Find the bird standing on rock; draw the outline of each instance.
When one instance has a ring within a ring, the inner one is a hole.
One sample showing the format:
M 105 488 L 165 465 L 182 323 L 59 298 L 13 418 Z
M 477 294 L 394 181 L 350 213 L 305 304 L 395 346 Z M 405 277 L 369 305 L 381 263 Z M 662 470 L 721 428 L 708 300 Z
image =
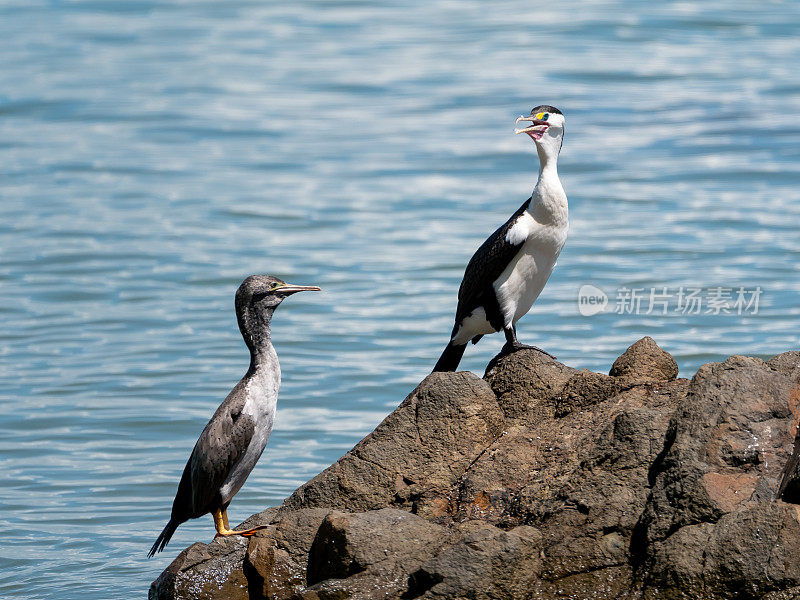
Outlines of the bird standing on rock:
M 535 143 L 540 162 L 539 176 L 531 196 L 513 215 L 482 244 L 469 261 L 459 291 L 455 322 L 450 341 L 432 371 L 455 371 L 470 340 L 475 344 L 484 335 L 502 330 L 507 338 L 502 352 L 509 353 L 526 347 L 548 354 L 539 348 L 522 344 L 516 338 L 516 322 L 527 313 L 547 282 L 567 237 L 568 229 L 568 208 L 567 199 L 557 174 L 557 161 L 563 141 L 565 119 L 560 110 L 547 104 L 534 107 L 529 117 L 520 116 L 516 122 L 527 121 L 532 124 L 514 132 L 528 134 Z
M 163 550 L 179 525 L 189 520 L 209 513 L 213 515 L 217 536 L 252 535 L 258 528 L 240 531 L 230 529 L 226 510 L 233 497 L 243 485 L 262 454 L 272 430 L 281 378 L 280 364 L 270 338 L 270 323 L 274 310 L 289 295 L 303 291 L 319 291 L 320 287 L 292 285 L 272 276 L 254 275 L 245 279 L 236 292 L 235 307 L 239 328 L 250 353 L 250 368 L 219 407 L 199 437 L 184 470 L 173 504 L 169 521 L 149 551 L 149 557 Z

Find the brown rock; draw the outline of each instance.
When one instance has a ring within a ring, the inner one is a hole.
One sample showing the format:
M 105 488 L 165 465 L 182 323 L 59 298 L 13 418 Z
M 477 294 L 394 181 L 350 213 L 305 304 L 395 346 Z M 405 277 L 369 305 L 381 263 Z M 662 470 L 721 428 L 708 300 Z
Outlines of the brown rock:
M 247 581 L 243 571 L 243 560 L 246 549 L 246 543 L 242 538 L 230 537 L 220 539 L 210 544 L 195 543 L 180 554 L 151 585 L 148 596 L 150 600 L 176 600 L 188 598 L 199 600 L 249 600 Z
M 678 374 L 678 368 L 677 364 L 671 355 L 660 348 L 651 337 L 644 337 L 629 347 L 613 364 L 609 374 L 614 377 L 624 377 L 629 379 L 663 381 L 674 380 Z
M 760 600 L 800 600 L 800 587 L 795 587 L 788 589 L 769 593 L 761 598 Z
M 556 417 L 562 417 L 576 410 L 594 405 L 609 399 L 619 393 L 623 388 L 622 384 L 615 378 L 583 369 L 571 377 L 566 383 L 560 395 L 555 398 L 555 413 Z
M 521 417 L 466 472 L 453 496 L 457 519 L 480 519 L 506 527 L 522 524 L 534 525 L 542 534 L 542 571 L 535 587 L 537 597 L 548 598 L 562 592 L 567 597 L 579 597 L 587 588 L 617 594 L 633 583 L 630 549 L 631 536 L 646 502 L 649 490 L 648 471 L 661 450 L 672 412 L 686 392 L 688 381 L 680 380 L 619 390 L 618 381 L 609 376 L 572 371 L 561 397 L 584 398 L 578 390 L 585 390 L 586 401 L 574 402 L 575 409 L 554 417 L 561 400 L 551 395 L 547 411 L 540 404 L 534 407 L 538 419 Z M 526 381 L 542 379 L 533 374 L 527 376 Z M 600 385 L 583 385 L 588 381 L 599 381 Z
M 346 579 L 356 574 L 368 572 L 370 578 L 358 578 L 357 583 L 367 581 L 371 589 L 377 582 L 384 591 L 400 594 L 406 591 L 406 578 L 402 576 L 413 571 L 442 548 L 452 536 L 449 530 L 408 512 L 387 508 L 381 510 L 354 514 L 350 513 L 332 512 L 328 514 L 319 529 L 310 552 L 307 580 L 310 585 L 329 579 Z M 351 594 L 356 592 L 361 585 L 348 585 Z
M 267 528 L 257 532 L 251 540 L 267 540 L 274 547 L 288 551 L 293 559 L 299 563 L 304 570 L 307 566 L 307 556 L 320 525 L 331 510 L 320 508 L 303 508 L 305 509 L 291 510 L 279 509 L 270 521 Z
M 725 513 L 742 508 L 749 503 L 771 501 L 776 498 L 782 471 L 790 457 L 797 428 L 791 401 L 793 386 L 789 378 L 771 369 L 758 359 L 731 356 L 726 362 L 703 365 L 694 377 L 687 396 L 677 411 L 665 458 L 653 467 L 657 477 L 645 517 L 650 541 L 662 538 L 676 528 L 692 523 L 715 522 Z
M 431 374 L 369 435 L 335 464 L 299 488 L 285 503 L 286 508 L 320 506 L 349 510 L 371 510 L 393 505 L 409 505 L 422 500 L 429 508 L 428 513 L 436 513 L 436 507 L 462 473 L 503 431 L 504 418 L 493 392 L 486 382 L 467 372 Z
M 490 362 L 486 370 L 484 378 L 497 396 L 497 400 L 507 418 L 514 419 L 528 416 L 535 419 L 540 414 L 550 414 L 555 400 L 561 393 L 566 383 L 577 370 L 566 366 L 542 353 L 534 350 L 521 350 L 509 355 L 499 355 Z M 536 410 L 544 407 L 543 411 Z
M 701 600 L 706 598 L 704 574 L 705 564 L 705 551 L 710 541 L 714 526 L 710 522 L 682 527 L 663 541 L 655 542 L 652 549 L 652 559 L 649 565 L 647 575 L 647 586 L 644 591 L 645 600 L 673 599 L 678 600 Z
M 725 599 L 781 597 L 777 592 L 773 597 L 766 594 L 796 588 L 800 582 L 800 508 L 778 502 L 754 504 L 742 510 L 723 515 L 716 523 L 705 523 L 683 527 L 655 546 L 654 561 L 649 571 L 644 596 L 646 600 L 666 600 Z
M 793 379 L 796 384 L 790 398 L 791 408 L 794 420 L 800 422 L 800 352 L 793 351 L 777 355 L 767 361 L 767 365 L 779 372 Z M 779 491 L 779 495 L 784 501 L 800 505 L 800 428 L 798 430 L 792 455 L 782 473 Z
M 464 538 L 427 562 L 411 576 L 407 598 L 488 600 L 493 599 L 522 600 L 528 598 L 539 568 L 539 534 L 535 529 L 522 526 L 506 532 L 485 524 L 472 523 L 464 528 Z
M 295 561 L 287 551 L 276 547 L 269 539 L 262 537 L 251 539 L 245 559 L 244 568 L 251 597 L 256 592 L 260 593 L 260 597 L 276 600 L 287 600 L 304 591 L 306 582 L 305 577 L 305 570 Z
M 783 586 L 796 585 L 793 563 L 775 555 L 776 549 L 787 547 L 779 529 L 795 529 L 787 504 L 775 503 L 782 473 L 794 447 L 797 420 L 793 397 L 793 381 L 757 358 L 732 357 L 725 362 L 704 365 L 694 377 L 686 398 L 676 412 L 662 457 L 653 466 L 654 487 L 639 525 L 647 540 L 648 598 L 689 598 L 692 587 L 705 589 L 708 598 L 738 598 L 742 584 L 764 595 Z M 770 559 L 777 562 L 784 575 L 779 577 L 775 570 L 767 574 Z M 703 561 L 681 560 L 679 556 L 698 556 L 702 548 Z
M 790 351 L 774 356 L 767 361 L 767 365 L 777 371 L 794 379 L 796 382 L 800 383 L 800 351 Z
M 691 382 L 678 378 L 674 360 L 647 337 L 630 347 L 607 375 L 569 368 L 537 352 L 524 350 L 492 360 L 483 381 L 468 372 L 429 375 L 376 429 L 336 463 L 296 491 L 280 509 L 270 509 L 247 520 L 247 525 L 268 525 L 248 541 L 235 538 L 189 547 L 152 585 L 150 598 L 275 598 L 283 600 L 406 600 L 418 598 L 558 600 L 800 600 L 800 506 L 788 502 L 800 500 L 800 438 L 797 434 L 800 417 L 800 353 L 786 353 L 765 361 L 741 356 L 701 367 Z
M 747 589 L 751 597 L 759 597 L 769 592 L 794 587 L 800 585 L 800 511 L 798 507 L 777 502 L 757 504 L 722 516 L 714 528 L 706 550 L 704 575 L 706 589 L 719 597 L 740 598 L 742 589 Z
M 792 454 L 785 467 L 781 475 L 781 479 L 779 488 L 778 495 L 784 502 L 795 504 L 800 504 L 800 431 L 798 431 Z

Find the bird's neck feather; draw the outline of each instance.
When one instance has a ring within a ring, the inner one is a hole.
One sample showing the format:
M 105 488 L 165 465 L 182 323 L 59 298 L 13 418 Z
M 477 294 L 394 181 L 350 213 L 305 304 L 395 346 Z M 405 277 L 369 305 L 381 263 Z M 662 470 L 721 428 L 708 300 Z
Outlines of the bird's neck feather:
M 567 198 L 560 181 L 557 170 L 557 156 L 552 156 L 541 150 L 539 151 L 540 163 L 538 179 L 533 191 L 531 203 L 529 210 L 538 222 L 566 222 L 568 211 Z
M 273 360 L 275 353 L 271 340 L 270 323 L 274 311 L 271 307 L 264 310 L 256 310 L 251 307 L 247 307 L 239 321 L 240 330 L 251 355 L 250 371 L 254 370 L 266 362 Z
M 260 347 L 257 351 L 251 351 L 251 359 L 248 373 L 255 373 L 263 369 L 267 369 L 267 372 L 275 374 L 280 379 L 280 367 L 276 353 L 269 337 L 265 344 Z

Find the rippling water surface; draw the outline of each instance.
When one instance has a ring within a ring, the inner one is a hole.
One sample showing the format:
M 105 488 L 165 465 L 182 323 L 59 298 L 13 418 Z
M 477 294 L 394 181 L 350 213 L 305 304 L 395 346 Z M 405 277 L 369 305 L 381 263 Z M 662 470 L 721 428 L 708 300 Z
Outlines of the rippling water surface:
M 0 598 L 142 598 L 149 583 L 182 547 L 213 535 L 210 517 L 183 525 L 164 554 L 149 562 L 144 555 L 165 521 L 184 460 L 208 417 L 246 368 L 247 356 L 235 324 L 232 294 L 248 273 L 274 273 L 292 282 L 319 284 L 325 292 L 292 297 L 279 310 L 272 325 L 284 375 L 277 424 L 266 453 L 230 509 L 235 520 L 274 504 L 369 432 L 429 371 L 448 336 L 462 269 L 478 244 L 528 197 L 538 164 L 530 140 L 511 134 L 515 116 L 544 101 L 564 109 L 568 126 L 559 170 L 570 200 L 571 234 L 549 286 L 519 328 L 521 340 L 537 343 L 571 365 L 605 371 L 627 345 L 648 334 L 676 356 L 684 376 L 705 362 L 741 352 L 764 357 L 798 346 L 800 226 L 800 4 L 788 3 L 493 2 L 292 2 L 168 0 L 0 1 L 0 305 L 3 326 L 0 332 L 0 525 Z M 622 289 L 739 288 L 762 289 L 757 315 L 681 314 L 673 297 L 667 311 L 615 314 Z M 587 318 L 578 312 L 578 289 L 592 283 L 610 296 L 607 312 Z M 469 349 L 463 365 L 479 374 L 503 341 L 496 335 Z

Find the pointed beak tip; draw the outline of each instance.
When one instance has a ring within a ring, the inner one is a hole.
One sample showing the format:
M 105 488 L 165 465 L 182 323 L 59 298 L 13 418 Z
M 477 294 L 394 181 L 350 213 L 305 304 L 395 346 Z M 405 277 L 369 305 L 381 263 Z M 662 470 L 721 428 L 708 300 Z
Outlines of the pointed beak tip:
M 289 284 L 279 289 L 279 291 L 283 293 L 288 294 L 306 291 L 321 291 L 321 288 L 317 286 L 305 286 Z

